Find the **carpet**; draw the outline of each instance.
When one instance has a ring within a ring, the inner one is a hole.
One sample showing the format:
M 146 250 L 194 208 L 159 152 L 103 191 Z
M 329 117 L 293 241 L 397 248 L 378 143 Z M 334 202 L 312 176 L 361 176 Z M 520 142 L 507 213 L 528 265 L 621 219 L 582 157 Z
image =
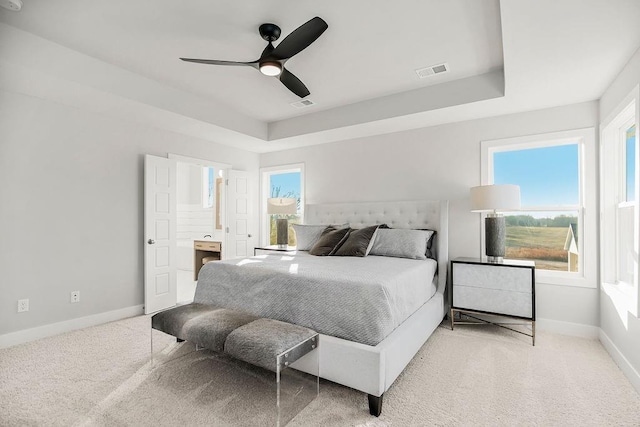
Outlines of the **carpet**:
M 366 394 L 326 381 L 320 381 L 320 395 L 289 422 L 290 426 L 513 426 L 640 426 L 640 397 L 598 341 L 539 332 L 534 348 L 529 338 L 492 326 L 458 326 L 455 331 L 440 326 L 385 395 L 382 415 L 378 419 L 369 415 Z M 233 361 L 206 351 L 191 351 L 189 347 L 177 345 L 171 337 L 154 334 L 154 348 L 164 348 L 165 359 L 150 363 L 149 316 L 140 316 L 47 338 L 0 350 L 0 426 L 242 426 L 265 425 L 271 421 L 261 415 L 273 407 L 272 382 L 248 370 L 241 374 Z

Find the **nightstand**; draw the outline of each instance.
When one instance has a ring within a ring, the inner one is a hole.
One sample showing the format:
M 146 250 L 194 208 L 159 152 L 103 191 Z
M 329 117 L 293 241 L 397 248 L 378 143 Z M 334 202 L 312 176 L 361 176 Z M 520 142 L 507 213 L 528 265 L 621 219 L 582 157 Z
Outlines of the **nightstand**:
M 281 247 L 277 245 L 269 245 L 267 246 L 254 248 L 254 257 L 257 253 L 257 251 L 269 252 L 290 253 L 294 253 L 296 252 L 296 248 L 295 246 L 291 246 Z
M 451 305 L 450 316 L 452 330 L 456 324 L 493 324 L 531 337 L 533 346 L 535 344 L 535 263 L 531 261 L 505 260 L 500 263 L 493 263 L 482 259 L 472 258 L 456 258 L 451 263 Z M 498 316 L 510 319 L 510 323 L 483 319 L 477 316 L 485 315 Z M 527 333 L 512 327 L 518 325 L 531 326 L 531 334 Z M 460 316 L 460 320 L 454 319 L 457 312 Z

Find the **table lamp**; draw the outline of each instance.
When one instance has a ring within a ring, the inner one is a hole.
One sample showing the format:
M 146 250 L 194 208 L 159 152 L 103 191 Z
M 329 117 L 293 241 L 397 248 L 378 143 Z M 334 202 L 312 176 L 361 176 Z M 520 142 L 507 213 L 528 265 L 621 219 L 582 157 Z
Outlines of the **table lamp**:
M 268 198 L 267 203 L 267 213 L 271 215 L 292 215 L 297 213 L 297 200 L 294 198 Z M 277 238 L 276 242 L 279 248 L 284 248 L 288 246 L 288 218 L 278 218 L 276 222 L 277 233 L 276 231 Z
M 506 184 L 502 185 L 488 185 L 472 187 L 470 191 L 471 205 L 472 212 L 488 212 L 485 221 L 485 253 L 489 262 L 502 262 L 505 255 L 505 217 L 498 211 L 511 211 L 520 209 L 520 187 L 516 185 Z

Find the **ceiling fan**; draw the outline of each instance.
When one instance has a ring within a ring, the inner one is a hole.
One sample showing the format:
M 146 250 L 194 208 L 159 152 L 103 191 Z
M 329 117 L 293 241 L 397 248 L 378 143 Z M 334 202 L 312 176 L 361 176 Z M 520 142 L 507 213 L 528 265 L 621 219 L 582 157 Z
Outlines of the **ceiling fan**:
M 302 98 L 307 97 L 310 93 L 306 86 L 293 74 L 283 66 L 289 59 L 306 48 L 316 40 L 328 27 L 327 23 L 319 17 L 314 17 L 293 31 L 279 43 L 275 48 L 272 43 L 278 39 L 282 30 L 275 24 L 267 23 L 260 25 L 259 32 L 262 38 L 268 42 L 259 59 L 249 62 L 243 62 L 185 58 L 179 58 L 184 61 L 213 65 L 251 66 L 265 75 L 276 77 L 292 92 Z

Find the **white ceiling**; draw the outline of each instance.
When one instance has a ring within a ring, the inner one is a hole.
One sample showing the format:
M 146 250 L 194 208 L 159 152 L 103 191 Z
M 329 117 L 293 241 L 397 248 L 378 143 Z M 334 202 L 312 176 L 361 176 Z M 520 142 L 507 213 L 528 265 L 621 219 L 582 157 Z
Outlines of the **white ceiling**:
M 26 38 L 14 30 L 4 28 L 5 44 L 0 43 L 5 70 L 18 67 L 123 98 L 127 102 L 153 109 L 166 127 L 168 112 L 197 136 L 257 151 L 265 151 L 347 138 L 598 99 L 640 44 L 640 0 L 404 0 L 392 2 L 380 0 L 323 1 L 245 0 L 238 2 L 199 0 L 180 2 L 165 0 L 24 0 L 24 7 L 18 14 L 0 9 L 0 21 L 35 36 L 28 49 L 10 45 L 9 40 Z M 299 110 L 289 105 L 299 100 L 276 79 L 265 77 L 251 67 L 225 67 L 183 63 L 178 56 L 245 61 L 257 59 L 265 45 L 256 28 L 263 22 L 272 22 L 282 27 L 281 41 L 289 32 L 316 15 L 322 17 L 330 27 L 314 44 L 288 62 L 286 67 L 306 83 L 315 106 Z M 420 80 L 413 70 L 444 62 L 448 62 L 451 72 Z M 43 40 L 61 45 L 44 49 Z M 236 136 L 227 139 L 221 129 Z M 153 120 L 154 112 L 142 114 Z

